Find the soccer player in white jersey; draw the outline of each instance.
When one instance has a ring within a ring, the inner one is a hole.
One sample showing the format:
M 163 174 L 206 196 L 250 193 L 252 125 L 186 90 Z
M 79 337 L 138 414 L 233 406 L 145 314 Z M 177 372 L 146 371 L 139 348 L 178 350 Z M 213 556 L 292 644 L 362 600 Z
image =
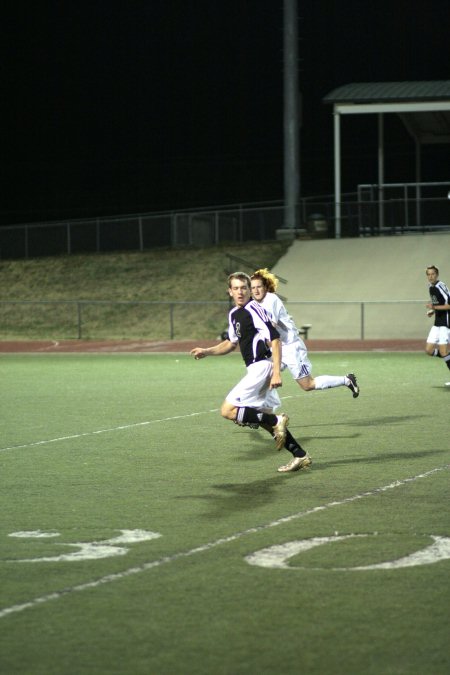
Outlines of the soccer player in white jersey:
M 274 327 L 268 315 L 262 307 L 251 298 L 251 278 L 243 272 L 235 272 L 228 277 L 228 291 L 235 305 L 229 314 L 228 338 L 218 344 L 208 348 L 195 347 L 190 353 L 196 360 L 211 356 L 220 356 L 234 351 L 239 344 L 241 354 L 248 372 L 228 394 L 221 407 L 221 413 L 223 417 L 240 425 L 255 428 L 262 427 L 273 436 L 278 451 L 284 446 L 292 455 L 292 459 L 285 465 L 279 467 L 278 471 L 284 473 L 306 468 L 311 465 L 312 460 L 287 429 L 289 419 L 286 414 L 274 415 L 274 410 L 280 406 L 281 402 L 276 389 L 282 386 L 281 375 L 281 346 L 279 333 Z
M 304 391 L 321 390 L 343 386 L 350 389 L 354 398 L 358 398 L 360 390 L 353 372 L 343 376 L 325 375 L 311 377 L 312 366 L 308 356 L 307 349 L 292 318 L 288 313 L 282 301 L 275 292 L 278 285 L 278 279 L 265 268 L 256 271 L 251 277 L 251 289 L 253 297 L 267 312 L 279 333 L 282 344 L 282 365 L 288 368 L 292 376 Z
M 431 302 L 426 305 L 429 317 L 434 316 L 434 324 L 431 328 L 428 335 L 425 350 L 428 355 L 433 356 L 437 356 L 443 359 L 450 370 L 449 334 L 450 336 L 450 292 L 447 286 L 444 282 L 439 280 L 439 270 L 436 266 L 432 265 L 426 268 L 426 274 L 429 284 L 429 290 Z M 445 385 L 450 387 L 450 382 L 446 382 Z

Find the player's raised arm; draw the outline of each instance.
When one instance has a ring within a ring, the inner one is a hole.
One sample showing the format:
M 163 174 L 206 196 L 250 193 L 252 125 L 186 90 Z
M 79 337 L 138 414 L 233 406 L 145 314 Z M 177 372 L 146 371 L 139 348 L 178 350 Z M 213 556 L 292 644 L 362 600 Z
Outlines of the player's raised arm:
M 237 345 L 233 343 L 227 339 L 218 344 L 208 348 L 197 347 L 191 350 L 190 354 L 197 360 L 204 358 L 208 356 L 215 356 L 224 355 L 234 351 Z

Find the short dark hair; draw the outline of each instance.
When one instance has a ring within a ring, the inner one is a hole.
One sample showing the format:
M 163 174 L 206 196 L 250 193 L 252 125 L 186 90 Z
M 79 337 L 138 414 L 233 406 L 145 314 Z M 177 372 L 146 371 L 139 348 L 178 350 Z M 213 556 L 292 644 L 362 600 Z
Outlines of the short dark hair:
M 426 271 L 431 270 L 429 269 L 434 269 L 437 275 L 438 273 L 439 275 L 439 269 L 434 265 L 429 265 L 431 266 L 427 266 Z

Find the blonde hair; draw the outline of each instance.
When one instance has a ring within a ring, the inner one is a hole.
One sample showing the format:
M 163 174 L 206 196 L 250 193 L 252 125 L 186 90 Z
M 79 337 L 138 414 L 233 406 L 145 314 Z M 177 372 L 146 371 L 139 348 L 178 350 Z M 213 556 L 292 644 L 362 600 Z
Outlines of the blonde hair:
M 264 286 L 268 292 L 275 292 L 278 286 L 278 280 L 276 276 L 270 272 L 267 268 L 263 268 L 256 271 L 254 273 L 251 277 L 251 280 L 257 279 L 262 281 Z

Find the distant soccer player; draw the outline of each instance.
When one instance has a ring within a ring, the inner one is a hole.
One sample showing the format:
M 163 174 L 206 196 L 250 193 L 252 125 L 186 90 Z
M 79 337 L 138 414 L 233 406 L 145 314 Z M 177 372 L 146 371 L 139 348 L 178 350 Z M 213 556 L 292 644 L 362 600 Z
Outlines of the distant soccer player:
M 343 376 L 325 375 L 311 377 L 312 366 L 308 356 L 307 347 L 299 335 L 299 331 L 280 298 L 275 292 L 278 285 L 278 278 L 265 268 L 256 271 L 251 277 L 251 288 L 253 297 L 267 312 L 280 335 L 282 346 L 282 364 L 289 369 L 292 376 L 304 391 L 321 390 L 343 386 L 350 389 L 354 398 L 358 398 L 360 390 L 353 372 Z
M 436 266 L 432 265 L 426 268 L 426 275 L 429 282 L 429 290 L 431 302 L 426 305 L 428 312 L 428 316 L 434 316 L 434 324 L 431 328 L 428 335 L 425 350 L 428 355 L 442 357 L 450 371 L 449 335 L 450 325 L 450 291 L 444 282 L 439 280 L 439 271 Z M 446 382 L 445 385 L 450 387 L 450 382 Z
M 196 359 L 227 354 L 235 350 L 238 344 L 247 369 L 247 374 L 228 394 L 221 407 L 221 413 L 223 417 L 240 425 L 255 428 L 261 426 L 274 437 L 277 449 L 285 448 L 294 456 L 287 464 L 279 467 L 278 472 L 291 472 L 311 466 L 312 461 L 310 457 L 290 433 L 287 428 L 289 421 L 287 414 L 274 415 L 274 410 L 280 406 L 281 402 L 276 389 L 282 386 L 280 371 L 281 363 L 281 346 L 278 332 L 273 326 L 268 315 L 260 305 L 251 299 L 250 277 L 242 272 L 235 272 L 228 277 L 228 291 L 235 305 L 229 314 L 228 338 L 213 347 L 206 348 L 196 347 L 190 352 Z

